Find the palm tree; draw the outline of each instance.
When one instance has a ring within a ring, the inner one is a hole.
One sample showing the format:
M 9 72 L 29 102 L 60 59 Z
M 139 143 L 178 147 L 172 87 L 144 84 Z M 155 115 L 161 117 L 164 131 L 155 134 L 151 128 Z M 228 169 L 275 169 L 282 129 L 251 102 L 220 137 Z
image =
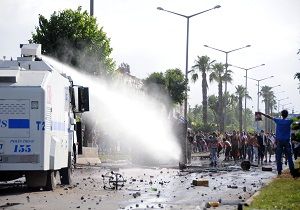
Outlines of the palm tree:
M 220 63 L 213 64 L 212 71 L 209 76 L 209 80 L 210 82 L 214 81 L 218 83 L 218 97 L 219 105 L 218 109 L 219 121 L 219 128 L 221 132 L 224 132 L 224 116 L 223 112 L 224 108 L 223 89 L 223 82 L 226 81 L 230 83 L 232 81 L 231 74 L 232 71 L 229 70 L 228 69 L 226 74 L 225 71 L 224 64 Z
M 219 104 L 217 96 L 213 95 L 212 95 L 208 97 L 208 106 L 212 112 L 215 120 L 217 120 L 212 122 L 219 123 L 215 121 L 219 120 L 218 119 L 218 110 Z
M 238 110 L 239 126 L 239 131 L 242 132 L 243 125 L 242 122 L 242 118 L 243 106 L 242 102 L 244 98 L 247 94 L 246 93 L 246 88 L 244 86 L 240 85 L 236 86 L 238 87 L 234 87 L 236 88 L 236 92 L 235 93 L 237 94 L 238 98 Z
M 276 107 L 277 103 L 275 95 L 272 95 L 270 100 L 269 103 L 269 111 L 271 116 L 273 116 L 273 111 Z M 269 120 L 268 131 L 274 131 L 275 129 L 275 123 L 273 121 Z
M 198 80 L 200 74 L 201 74 L 202 80 L 202 106 L 203 108 L 202 113 L 203 111 L 202 117 L 204 128 L 207 128 L 208 126 L 207 114 L 208 112 L 208 100 L 207 91 L 208 87 L 207 80 L 207 72 L 209 72 L 211 68 L 211 64 L 215 61 L 213 60 L 212 62 L 208 56 L 200 56 L 202 57 L 197 56 L 197 59 L 195 60 L 195 64 L 196 65 L 192 66 L 192 81 L 195 82 Z
M 263 100 L 262 100 L 265 104 L 265 113 L 269 115 L 272 108 L 273 110 L 273 107 L 271 105 L 275 97 L 273 92 L 272 89 L 271 91 L 272 87 L 266 86 L 262 86 L 261 89 L 261 93 L 260 93 L 263 98 Z M 268 122 L 269 121 L 265 120 L 265 130 L 268 130 Z

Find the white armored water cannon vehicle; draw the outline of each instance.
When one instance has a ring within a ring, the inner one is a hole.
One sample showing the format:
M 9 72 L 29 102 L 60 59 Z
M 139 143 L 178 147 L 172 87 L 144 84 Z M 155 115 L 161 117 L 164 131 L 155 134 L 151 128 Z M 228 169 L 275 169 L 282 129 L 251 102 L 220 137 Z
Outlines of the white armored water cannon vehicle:
M 20 44 L 21 52 L 21 56 L 14 60 L 0 60 L 0 181 L 7 181 L 17 179 L 25 175 L 27 187 L 42 187 L 47 190 L 54 190 L 56 183 L 57 172 L 59 172 L 61 184 L 70 184 L 71 180 L 71 175 L 72 161 L 78 146 L 78 153 L 80 154 L 82 150 L 81 127 L 80 122 L 76 122 L 76 114 L 84 112 L 89 110 L 89 103 L 88 88 L 79 86 L 74 86 L 70 77 L 60 73 L 41 59 L 41 44 Z M 80 128 L 75 131 L 77 126 Z

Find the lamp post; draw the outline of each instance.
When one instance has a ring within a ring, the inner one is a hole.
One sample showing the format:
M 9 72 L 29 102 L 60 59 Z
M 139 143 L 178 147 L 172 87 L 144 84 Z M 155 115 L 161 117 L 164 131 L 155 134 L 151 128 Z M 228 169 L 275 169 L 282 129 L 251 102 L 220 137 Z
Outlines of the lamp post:
M 276 87 L 280 87 L 281 85 L 280 84 L 275 86 L 269 87 L 272 89 Z
M 272 120 L 268 119 L 265 123 L 265 126 L 267 127 L 265 127 L 268 132 L 269 132 L 275 129 L 275 124 Z M 280 85 L 276 85 L 269 88 L 271 89 L 276 88 L 276 87 L 280 87 L 282 85 L 278 84 Z M 273 108 L 274 108 L 272 105 L 270 110 L 271 112 L 271 117 L 273 114 Z M 274 92 L 273 94 L 274 98 L 276 97 L 275 96 Z M 275 98 L 274 99 L 275 105 L 276 103 Z
M 246 123 L 246 108 L 247 96 L 246 98 L 247 90 L 247 80 L 248 76 L 247 78 L 248 72 L 247 74 L 248 70 L 249 70 L 257 68 L 266 65 L 264 64 L 259 64 L 261 65 L 254 66 L 250 68 L 243 68 L 238 66 L 230 65 L 231 66 L 241 69 L 246 71 L 245 80 L 245 91 L 244 106 L 244 130 L 246 131 L 247 126 Z
M 90 16 L 93 16 L 94 14 L 94 0 L 90 0 Z
M 279 110 L 280 101 L 288 99 L 290 97 L 285 97 L 287 98 L 284 98 L 277 100 L 278 105 L 277 110 L 278 108 L 278 114 L 279 112 L 280 108 Z
M 186 18 L 187 22 L 187 26 L 186 29 L 187 33 L 186 40 L 186 55 L 185 72 L 185 76 L 186 84 L 185 93 L 186 95 L 184 103 L 184 110 L 185 128 L 185 136 L 187 136 L 187 99 L 188 81 L 188 64 L 189 46 L 189 22 L 190 18 L 194 17 L 198 15 L 212 10 L 217 9 L 221 7 L 220 5 L 216 5 L 215 7 L 199 12 L 188 16 L 189 15 L 184 15 L 179 13 L 167 10 L 161 7 L 157 7 L 157 9 L 162 11 L 170 13 L 176 15 Z M 184 162 L 185 164 L 187 160 L 186 147 L 186 138 L 185 141 L 185 148 L 183 148 L 184 152 Z
M 257 110 L 259 113 L 259 92 L 260 82 L 267 79 L 274 77 L 275 76 L 270 76 L 262 79 L 258 79 L 247 77 L 252 80 L 257 81 L 258 90 L 257 91 Z M 258 120 L 257 122 L 257 132 L 258 130 Z
M 226 57 L 225 62 L 225 74 L 227 74 L 228 70 L 228 54 L 235 51 L 243 49 L 249 47 L 251 47 L 251 45 L 247 45 L 243 47 L 238 48 L 231 50 L 227 51 L 223 50 L 208 46 L 209 45 L 205 45 L 203 46 L 217 51 L 219 51 L 225 53 Z M 224 114 L 223 116 L 224 122 L 225 124 L 226 110 L 226 104 L 224 107 Z M 224 94 L 226 98 L 227 88 L 227 81 L 225 81 L 225 87 Z
M 288 105 L 289 105 L 293 103 L 286 103 L 288 104 L 283 104 L 282 107 L 283 110 L 285 106 Z
M 274 95 L 281 94 L 279 93 L 284 93 L 286 91 L 282 91 L 274 93 Z

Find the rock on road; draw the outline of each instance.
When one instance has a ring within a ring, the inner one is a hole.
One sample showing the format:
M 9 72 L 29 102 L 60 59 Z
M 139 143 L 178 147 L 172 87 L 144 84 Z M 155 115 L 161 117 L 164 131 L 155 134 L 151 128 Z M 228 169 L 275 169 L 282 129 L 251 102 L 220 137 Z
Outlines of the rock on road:
M 253 167 L 248 171 L 242 171 L 239 165 L 228 167 L 217 167 L 215 170 L 208 167 L 193 167 L 181 173 L 177 168 L 167 167 L 142 167 L 118 165 L 110 166 L 106 165 L 94 166 L 83 166 L 74 170 L 73 175 L 73 185 L 69 186 L 60 186 L 59 182 L 56 191 L 28 191 L 22 179 L 14 182 L 6 183 L 0 183 L 0 209 L 10 210 L 13 209 L 34 209 L 38 210 L 57 209 L 103 209 L 107 210 L 124 209 L 204 209 L 208 202 L 219 203 L 217 209 L 236 209 L 238 204 L 248 199 L 263 186 L 276 176 L 275 163 L 268 163 L 268 166 L 273 168 L 273 171 L 262 171 L 262 167 Z M 124 187 L 119 190 L 108 190 L 103 188 L 104 184 L 102 176 L 112 170 L 122 175 L 126 181 Z M 192 186 L 193 180 L 208 180 L 209 186 Z

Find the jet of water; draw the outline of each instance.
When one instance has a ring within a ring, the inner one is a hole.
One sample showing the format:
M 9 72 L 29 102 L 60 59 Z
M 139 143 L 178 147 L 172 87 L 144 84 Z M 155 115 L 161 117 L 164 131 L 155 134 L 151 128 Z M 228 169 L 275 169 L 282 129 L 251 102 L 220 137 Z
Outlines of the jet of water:
M 140 155 L 151 156 L 154 160 L 165 163 L 169 161 L 178 161 L 180 156 L 180 148 L 178 144 L 178 140 L 172 129 L 172 121 L 168 118 L 168 114 L 161 104 L 141 91 L 138 91 L 132 87 L 119 83 L 118 84 L 102 80 L 86 75 L 67 65 L 65 65 L 51 58 L 44 56 L 44 60 L 52 65 L 57 70 L 70 76 L 74 82 L 74 84 L 78 84 L 89 87 L 90 97 L 90 111 L 88 115 L 105 133 L 118 139 L 124 145 L 130 146 L 132 150 L 138 151 Z

